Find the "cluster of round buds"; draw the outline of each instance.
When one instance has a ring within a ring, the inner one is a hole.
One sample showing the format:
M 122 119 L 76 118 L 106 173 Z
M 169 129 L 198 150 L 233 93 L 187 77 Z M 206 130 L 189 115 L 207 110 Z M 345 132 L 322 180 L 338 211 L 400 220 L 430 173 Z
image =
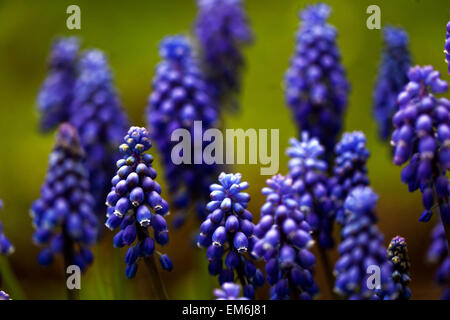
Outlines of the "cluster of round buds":
M 378 123 L 378 129 L 379 135 L 382 140 L 387 140 L 393 131 L 392 118 L 397 109 L 397 97 L 408 80 L 407 74 L 410 67 L 411 61 L 408 45 L 408 35 L 403 29 L 394 27 L 383 27 L 384 43 L 384 47 L 380 66 L 373 95 L 373 105 L 374 115 Z
M 207 257 L 209 261 L 209 273 L 212 275 L 218 275 L 220 284 L 227 282 L 234 282 L 236 276 L 244 287 L 244 296 L 250 299 L 254 299 L 254 289 L 264 284 L 264 277 L 261 271 L 257 269 L 250 257 L 246 256 L 247 252 L 251 252 L 256 241 L 254 234 L 254 225 L 252 222 L 252 214 L 246 209 L 251 195 L 242 191 L 246 190 L 249 186 L 247 182 L 241 181 L 241 174 L 229 174 L 221 173 L 218 177 L 220 184 L 213 184 L 210 186 L 211 194 L 210 192 L 211 201 L 207 204 L 206 208 L 209 213 L 205 221 L 201 224 L 198 242 L 199 247 L 207 248 Z
M 401 165 L 409 161 L 402 171 L 401 177 L 403 182 L 407 184 L 411 192 L 420 188 L 425 209 L 421 216 L 420 221 L 429 221 L 432 215 L 435 201 L 434 191 L 436 194 L 441 216 L 444 223 L 450 223 L 450 213 L 447 172 L 450 167 L 450 101 L 444 98 L 437 99 L 432 93 L 445 93 L 448 87 L 447 83 L 439 78 L 440 74 L 430 66 L 421 67 L 416 65 L 408 72 L 409 82 L 398 96 L 399 109 L 394 116 L 393 121 L 395 128 L 392 137 L 392 143 L 395 149 L 393 162 L 397 165 Z
M 446 58 L 445 60 L 448 65 L 448 72 L 450 75 L 450 20 L 447 24 L 446 29 L 446 36 L 445 47 L 444 51 Z
M 336 156 L 333 171 L 333 176 L 330 180 L 329 185 L 331 196 L 336 203 L 336 220 L 339 224 L 343 225 L 345 216 L 343 206 L 343 202 L 352 189 L 358 186 L 365 186 L 369 185 L 369 179 L 367 175 L 367 169 L 366 164 L 370 154 L 369 150 L 366 147 L 366 138 L 364 133 L 357 131 L 349 133 L 344 133 L 344 134 L 340 142 L 336 145 L 335 152 Z
M 127 266 L 125 274 L 129 278 L 134 277 L 137 271 L 139 258 L 145 258 L 153 255 L 155 251 L 155 242 L 162 246 L 168 244 L 168 228 L 164 217 L 169 213 L 168 203 L 161 196 L 161 187 L 155 180 L 157 175 L 156 170 L 152 167 L 153 157 L 149 154 L 143 153 L 151 148 L 151 143 L 146 128 L 131 127 L 124 139 L 125 143 L 121 144 L 119 148 L 124 157 L 117 161 L 117 173 L 112 179 L 112 188 L 106 199 L 107 211 L 107 217 L 106 226 L 111 230 L 120 228 L 113 240 L 115 248 L 129 246 L 125 259 Z M 171 271 L 173 266 L 169 257 L 156 251 L 163 269 Z M 148 231 L 151 226 L 153 230 L 153 239 Z
M 271 299 L 296 299 L 309 300 L 317 294 L 318 290 L 313 278 L 313 268 L 315 264 L 315 257 L 309 250 L 314 242 L 311 235 L 311 228 L 305 219 L 305 215 L 300 209 L 298 199 L 293 188 L 294 182 L 292 178 L 277 175 L 267 180 L 268 187 L 263 188 L 262 192 L 266 197 L 266 201 L 261 210 L 261 218 L 255 229 L 255 236 L 259 239 L 254 246 L 253 254 L 258 257 L 263 257 L 266 262 L 266 271 L 268 283 L 272 286 L 271 293 Z
M 128 128 L 128 120 L 120 104 L 114 85 L 113 80 L 106 56 L 99 50 L 89 50 L 84 52 L 79 63 L 79 74 L 74 89 L 74 97 L 71 107 L 70 123 L 74 125 L 79 134 L 82 145 L 87 155 L 85 164 L 89 172 L 91 191 L 95 201 L 95 209 L 98 215 L 104 210 L 104 199 L 109 190 L 108 183 L 110 177 L 114 175 L 114 162 L 118 160 L 120 156 L 116 150 L 116 146 L 120 143 Z
M 376 219 L 375 208 L 378 197 L 370 187 L 357 187 L 351 191 L 344 203 L 344 208 L 346 213 L 345 224 L 341 232 L 342 240 L 338 247 L 338 251 L 340 256 L 335 266 L 335 272 L 336 278 L 335 287 L 335 291 L 339 296 L 353 300 L 380 299 L 394 299 L 396 295 L 394 288 L 392 277 L 392 265 L 388 259 L 386 249 L 383 245 L 383 235 L 376 225 Z M 380 276 L 380 289 L 373 290 L 367 284 L 370 277 L 376 270 Z
M 427 260 L 431 263 L 435 264 L 439 264 L 436 274 L 436 282 L 441 286 L 443 290 L 442 297 L 443 300 L 450 300 L 450 258 L 447 240 L 444 228 L 440 221 L 435 227 L 432 232 L 432 241 L 427 254 Z
M 333 245 L 332 233 L 334 217 L 333 203 L 329 195 L 327 172 L 327 163 L 322 159 L 324 155 L 325 150 L 317 138 L 311 138 L 307 132 L 303 132 L 301 141 L 294 138 L 290 139 L 291 146 L 286 151 L 287 155 L 291 158 L 288 163 L 289 171 L 289 175 L 294 181 L 293 187 L 299 199 L 300 209 L 306 216 L 306 219 L 318 240 L 319 245 L 325 248 L 331 248 Z
M 38 258 L 40 265 L 48 265 L 52 263 L 54 255 L 63 253 L 67 260 L 66 264 L 77 264 L 83 271 L 93 260 L 93 256 L 89 248 L 97 239 L 97 220 L 93 212 L 94 201 L 89 191 L 90 190 L 87 170 L 84 165 L 84 154 L 75 128 L 69 124 L 65 123 L 59 127 L 55 146 L 49 158 L 49 166 L 46 178 L 41 190 L 41 197 L 33 203 L 31 210 L 35 232 L 32 238 L 36 244 L 44 247 Z
M 397 300 L 408 300 L 411 296 L 411 292 L 408 286 L 411 280 L 409 273 L 410 265 L 406 240 L 402 237 L 396 235 L 391 241 L 388 248 L 388 257 L 393 265 L 393 271 L 392 276 L 397 294 Z
M 195 26 L 195 33 L 201 49 L 202 55 L 202 61 L 209 81 L 213 88 L 215 97 L 219 99 L 227 98 L 231 94 L 238 92 L 240 88 L 240 72 L 244 63 L 241 50 L 244 45 L 248 45 L 252 40 L 252 34 L 248 24 L 248 19 L 242 4 L 242 0 L 198 0 L 198 13 Z
M 217 117 L 217 111 L 203 74 L 199 68 L 192 54 L 192 50 L 187 38 L 180 35 L 165 38 L 160 45 L 160 54 L 163 60 L 158 64 L 152 84 L 153 91 L 150 96 L 148 104 L 147 117 L 152 139 L 158 148 L 162 156 L 169 192 L 173 197 L 173 205 L 176 212 L 175 226 L 180 226 L 184 221 L 191 205 L 198 204 L 197 210 L 202 222 L 205 216 L 204 207 L 209 185 L 213 182 L 213 178 L 216 174 L 216 165 L 203 163 L 194 165 L 199 156 L 202 157 L 202 148 L 195 148 L 196 144 L 193 140 L 195 127 L 195 122 L 199 123 L 204 130 L 214 127 Z M 172 158 L 174 148 L 177 143 L 170 139 L 176 129 L 185 129 L 189 131 L 192 139 L 190 145 L 185 147 L 191 149 L 178 151 L 177 156 L 183 159 L 189 158 L 189 162 L 185 161 L 175 164 Z
M 236 284 L 232 282 L 225 282 L 220 289 L 214 289 L 214 295 L 216 296 L 216 300 L 248 300 L 248 298 L 246 297 L 240 297 L 241 287 L 239 284 Z
M 0 222 L 0 254 L 4 255 L 8 255 L 13 253 L 14 252 L 14 248 L 8 238 L 4 235 L 3 231 L 3 227 L 1 221 Z M 0 201 L 0 210 L 2 209 L 3 205 L 3 203 L 1 199 Z
M 0 290 L 0 300 L 11 300 L 10 296 L 5 292 Z
M 73 92 L 76 76 L 77 63 L 79 48 L 79 42 L 77 38 L 73 37 L 58 39 L 53 43 L 49 60 L 49 71 L 47 77 L 41 87 L 39 93 L 37 100 L 38 111 L 41 113 L 40 125 L 42 130 L 49 130 L 61 123 L 69 120 L 69 109 L 73 96 Z
M 325 147 L 328 155 L 333 152 L 336 138 L 342 126 L 342 116 L 346 107 L 349 87 L 336 42 L 337 33 L 334 27 L 326 22 L 331 10 L 327 4 L 318 4 L 308 7 L 300 13 L 302 23 L 297 35 L 295 52 L 290 62 L 290 66 L 285 75 L 285 98 L 287 103 L 291 108 L 301 130 L 307 131 L 313 136 L 318 138 Z

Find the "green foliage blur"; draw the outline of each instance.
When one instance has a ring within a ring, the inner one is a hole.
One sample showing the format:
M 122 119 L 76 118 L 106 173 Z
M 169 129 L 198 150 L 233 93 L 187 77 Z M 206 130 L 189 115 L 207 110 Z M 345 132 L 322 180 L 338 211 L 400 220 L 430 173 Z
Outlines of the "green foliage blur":
M 195 0 L 90 1 L 46 0 L 0 0 L 0 196 L 4 201 L 4 208 L 0 215 L 6 233 L 14 244 L 17 251 L 10 258 L 0 258 L 0 270 L 3 275 L 3 287 L 14 299 L 65 299 L 65 283 L 61 260 L 48 269 L 37 264 L 38 249 L 31 243 L 32 227 L 28 208 L 37 197 L 47 169 L 48 157 L 54 143 L 54 133 L 44 135 L 38 132 L 38 116 L 35 108 L 37 92 L 46 74 L 46 62 L 52 40 L 59 35 L 80 35 L 84 49 L 95 47 L 107 52 L 123 104 L 134 125 L 145 126 L 144 112 L 155 65 L 159 60 L 157 50 L 158 42 L 166 35 L 190 32 L 196 13 Z M 372 4 L 380 5 L 382 26 L 389 24 L 405 27 L 409 35 L 414 64 L 431 64 L 449 81 L 443 52 L 446 24 L 449 19 L 448 0 L 369 0 L 327 0 L 333 10 L 330 21 L 339 31 L 338 41 L 352 88 L 349 107 L 345 119 L 345 130 L 361 130 L 366 134 L 370 151 L 369 174 L 373 187 L 380 196 L 378 206 L 379 224 L 386 237 L 386 243 L 397 234 L 407 238 L 412 268 L 412 290 L 414 299 L 437 299 L 441 293 L 434 283 L 434 267 L 424 263 L 430 232 L 437 218 L 427 224 L 420 223 L 421 203 L 419 194 L 409 194 L 406 186 L 400 182 L 400 169 L 392 164 L 389 145 L 378 140 L 371 110 L 373 88 L 381 50 L 381 30 L 369 30 L 366 26 L 366 8 Z M 245 51 L 247 66 L 244 74 L 241 112 L 225 116 L 225 128 L 280 128 L 280 173 L 287 173 L 285 152 L 289 137 L 296 135 L 296 129 L 283 97 L 282 79 L 294 47 L 294 34 L 298 26 L 297 12 L 311 2 L 300 0 L 246 0 L 246 6 L 255 35 L 255 43 Z M 94 248 L 95 262 L 82 278 L 81 299 L 152 299 L 147 271 L 141 267 L 135 280 L 127 280 L 124 275 L 124 250 L 112 249 L 111 231 L 105 231 L 106 237 Z M 191 233 L 197 226 L 193 223 L 179 231 L 172 231 L 167 250 L 174 261 L 173 273 L 162 272 L 170 297 L 174 299 L 212 299 L 211 289 L 218 283 L 208 275 L 204 252 L 191 247 Z M 237 165 L 232 169 L 249 181 L 252 198 L 250 209 L 257 218 L 264 199 L 259 192 L 268 177 L 259 175 L 259 165 Z M 66 29 L 66 7 L 77 3 L 81 8 L 81 30 L 71 31 Z M 316 274 L 320 288 L 324 287 L 324 275 L 319 265 Z M 159 182 L 164 181 L 161 169 L 158 165 Z M 268 297 L 263 291 L 258 297 Z M 321 298 L 331 298 L 324 293 Z

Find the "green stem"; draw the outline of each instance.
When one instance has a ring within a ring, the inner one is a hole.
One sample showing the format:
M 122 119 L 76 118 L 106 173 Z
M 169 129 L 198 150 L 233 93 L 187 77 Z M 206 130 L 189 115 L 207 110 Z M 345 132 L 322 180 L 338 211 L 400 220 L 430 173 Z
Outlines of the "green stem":
M 157 267 L 155 259 L 154 254 L 152 255 L 144 258 L 144 261 L 150 274 L 152 290 L 156 298 L 160 300 L 168 300 L 168 296 L 162 280 Z
M 7 258 L 0 256 L 0 268 L 2 275 L 2 279 L 5 284 L 5 288 L 7 288 L 8 293 L 12 299 L 21 300 L 25 299 L 25 295 L 22 289 L 20 284 L 11 268 L 10 264 Z
M 73 242 L 69 236 L 67 235 L 65 231 L 63 231 L 64 243 L 64 253 L 63 251 L 64 258 L 64 275 L 66 275 L 67 268 L 72 265 L 74 264 L 74 251 Z M 79 300 L 79 293 L 78 289 L 69 289 L 66 282 L 65 282 L 67 298 L 69 300 Z
M 327 288 L 329 292 L 330 296 L 336 299 L 338 298 L 334 291 L 334 278 L 329 258 L 327 253 L 325 249 L 319 245 L 318 244 L 318 249 L 320 260 L 321 260 L 322 268 L 324 271 L 327 284 Z

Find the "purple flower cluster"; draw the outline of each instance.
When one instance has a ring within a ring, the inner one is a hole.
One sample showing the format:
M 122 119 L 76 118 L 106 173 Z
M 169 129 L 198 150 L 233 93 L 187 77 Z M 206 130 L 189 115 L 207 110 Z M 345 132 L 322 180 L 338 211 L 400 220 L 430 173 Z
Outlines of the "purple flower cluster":
M 392 137 L 392 143 L 395 147 L 393 163 L 397 165 L 401 165 L 409 161 L 402 171 L 401 178 L 404 183 L 408 184 L 410 193 L 420 188 L 425 209 L 420 218 L 424 222 L 429 221 L 432 215 L 435 202 L 434 192 L 435 192 L 443 223 L 450 223 L 450 211 L 447 172 L 450 167 L 450 101 L 445 98 L 436 98 L 433 93 L 445 93 L 448 86 L 446 82 L 440 79 L 440 74 L 430 66 L 421 67 L 416 65 L 408 72 L 409 82 L 398 96 L 399 109 L 394 116 L 393 121 L 395 128 Z
M 392 278 L 392 265 L 389 261 L 387 256 L 386 249 L 383 245 L 383 236 L 376 224 L 377 216 L 376 218 L 375 208 L 378 197 L 370 187 L 357 187 L 351 191 L 344 203 L 345 214 L 346 214 L 345 224 L 341 232 L 342 241 L 339 245 L 338 250 L 340 256 L 335 266 L 336 281 L 335 284 L 335 291 L 339 296 L 353 300 L 380 299 L 394 299 L 394 288 Z M 373 268 L 379 268 L 380 276 L 380 288 L 375 290 L 368 287 L 368 278 L 375 272 Z
M 406 240 L 402 237 L 396 235 L 391 241 L 388 248 L 388 257 L 393 265 L 393 271 L 392 276 L 395 286 L 395 290 L 397 294 L 397 300 L 408 300 L 411 296 L 411 292 L 408 286 L 411 280 L 409 273 L 410 264 L 409 260 Z
M 257 239 L 254 235 L 254 227 L 252 214 L 246 209 L 250 198 L 249 193 L 241 192 L 248 188 L 248 183 L 241 180 L 241 174 L 226 174 L 222 172 L 219 176 L 219 184 L 211 184 L 210 189 L 211 201 L 205 206 L 209 213 L 205 221 L 201 224 L 198 242 L 199 247 L 207 248 L 207 257 L 209 261 L 209 274 L 218 276 L 221 285 L 227 282 L 235 282 L 235 275 L 244 287 L 244 296 L 250 299 L 254 299 L 254 289 L 264 284 L 264 276 L 250 258 L 246 256 L 246 252 L 251 252 Z
M 397 96 L 402 90 L 404 86 L 408 81 L 408 72 L 411 62 L 408 45 L 408 36 L 404 29 L 392 27 L 383 27 L 384 41 L 384 47 L 382 56 L 382 60 L 380 65 L 375 88 L 373 95 L 373 107 L 375 118 L 378 123 L 378 131 L 381 139 L 386 140 L 391 136 L 393 129 L 392 118 L 397 109 Z
M 208 82 L 214 91 L 214 97 L 220 100 L 228 98 L 240 90 L 240 74 L 244 61 L 241 51 L 243 46 L 249 44 L 252 40 L 252 34 L 248 25 L 248 21 L 246 13 L 242 5 L 242 0 L 197 0 L 199 10 L 196 21 L 195 28 L 196 37 L 200 45 L 200 49 L 202 56 L 202 61 L 208 78 Z
M 326 22 L 331 10 L 326 4 L 319 4 L 308 7 L 300 13 L 302 23 L 297 35 L 295 53 L 291 59 L 290 66 L 285 75 L 285 98 L 287 103 L 291 108 L 300 130 L 309 132 L 312 136 L 317 137 L 326 148 L 327 156 L 333 152 L 336 139 L 342 124 L 342 116 L 347 105 L 347 98 L 349 87 L 336 42 L 337 33 L 334 27 Z
M 107 217 L 106 226 L 111 230 L 120 228 L 113 240 L 115 247 L 129 246 L 125 259 L 127 266 L 125 274 L 129 278 L 133 278 L 137 271 L 139 258 L 151 257 L 155 251 L 155 242 L 162 246 L 168 244 L 168 230 L 165 217 L 169 212 L 168 204 L 161 196 L 161 187 L 155 180 L 158 172 L 152 167 L 153 157 L 149 154 L 143 153 L 151 148 L 151 143 L 146 128 L 131 127 L 119 148 L 123 156 L 117 163 L 117 173 L 112 179 L 112 188 L 106 199 L 107 208 Z M 172 263 L 167 255 L 157 252 L 160 256 L 160 262 L 163 269 L 171 271 L 173 267 Z M 150 226 L 153 230 L 153 239 L 148 231 Z
M 364 133 L 357 131 L 349 133 L 344 133 L 340 142 L 336 145 L 335 152 L 336 156 L 333 171 L 333 176 L 329 181 L 329 186 L 332 198 L 336 203 L 336 221 L 343 226 L 345 216 L 343 206 L 344 201 L 353 188 L 360 186 L 365 186 L 369 185 L 369 179 L 367 175 L 367 169 L 366 164 L 370 154 L 369 150 L 366 147 L 366 138 Z
M 427 259 L 430 263 L 439 264 L 436 274 L 436 282 L 441 286 L 443 290 L 442 297 L 443 300 L 450 300 L 450 258 L 447 240 L 444 228 L 440 221 L 433 230 L 432 235 L 432 242 L 428 250 Z
M 3 227 L 1 221 L 0 222 L 0 254 L 4 255 L 8 255 L 14 252 L 14 248 L 9 240 L 5 235 L 3 232 Z M 0 211 L 3 207 L 3 203 L 1 199 L 0 200 Z
M 38 260 L 41 265 L 47 265 L 51 264 L 56 254 L 64 254 L 66 265 L 77 264 L 83 271 L 93 260 L 93 256 L 89 248 L 97 239 L 97 220 L 93 212 L 94 201 L 89 191 L 88 173 L 84 165 L 84 154 L 75 128 L 69 124 L 65 123 L 60 125 L 56 140 L 56 144 L 49 158 L 49 166 L 46 178 L 41 190 L 41 197 L 32 204 L 31 213 L 35 230 L 33 239 L 36 244 L 45 247 L 39 255 Z
M 270 293 L 271 299 L 295 299 L 310 300 L 318 293 L 318 289 L 313 278 L 313 268 L 315 264 L 315 256 L 308 250 L 314 243 L 311 234 L 311 228 L 305 218 L 305 214 L 301 210 L 295 190 L 299 180 L 295 181 L 290 177 L 285 177 L 281 175 L 277 175 L 267 180 L 268 187 L 263 188 L 262 192 L 266 197 L 266 201 L 261 210 L 261 218 L 255 229 L 255 234 L 258 238 L 253 250 L 254 256 L 263 257 L 266 262 L 266 271 L 268 283 L 272 286 Z
M 77 63 L 79 48 L 79 43 L 78 39 L 74 37 L 57 39 L 53 44 L 48 64 L 49 71 L 47 77 L 40 89 L 37 101 L 38 110 L 41 114 L 40 125 L 42 130 L 46 131 L 52 129 L 59 124 L 69 120 L 70 114 L 70 107 L 73 97 L 73 89 L 75 84 Z
M 203 130 L 214 127 L 217 117 L 217 111 L 203 74 L 193 58 L 190 45 L 186 37 L 180 35 L 165 38 L 160 45 L 160 54 L 163 60 L 158 64 L 152 84 L 153 91 L 150 96 L 148 104 L 147 119 L 152 139 L 158 148 L 162 156 L 169 192 L 173 197 L 173 205 L 178 214 L 174 225 L 179 226 L 184 222 L 189 206 L 193 205 L 200 201 L 197 206 L 198 214 L 203 222 L 205 214 L 204 209 L 205 196 L 216 172 L 216 165 L 194 164 L 194 160 L 202 156 L 202 150 L 194 147 L 194 121 L 201 121 Z M 188 157 L 191 164 L 186 163 L 174 164 L 172 157 L 173 148 L 178 142 L 171 141 L 171 136 L 174 131 L 181 128 L 188 130 L 191 135 L 191 150 L 178 150 L 178 155 L 183 158 Z M 182 153 L 190 151 L 189 155 Z
M 446 36 L 445 47 L 444 51 L 446 58 L 446 60 L 445 60 L 448 65 L 448 72 L 450 75 L 450 20 L 447 24 L 446 31 Z
M 0 290 L 0 300 L 11 300 L 10 296 L 6 293 L 5 292 Z
M 241 287 L 241 286 L 232 282 L 226 282 L 222 284 L 222 288 L 220 289 L 214 289 L 214 295 L 215 295 L 217 299 L 215 300 L 248 300 L 248 298 L 244 297 L 240 297 Z
M 324 248 L 331 248 L 334 244 L 332 233 L 334 218 L 334 209 L 333 203 L 329 194 L 327 171 L 328 165 L 323 159 L 325 150 L 317 138 L 310 137 L 307 132 L 303 132 L 301 141 L 294 138 L 289 139 L 291 146 L 286 150 L 287 155 L 291 158 L 288 163 L 289 171 L 289 175 L 294 181 L 294 189 L 299 199 L 300 209 L 306 216 L 306 220 L 312 228 L 314 236 L 318 239 L 319 245 Z

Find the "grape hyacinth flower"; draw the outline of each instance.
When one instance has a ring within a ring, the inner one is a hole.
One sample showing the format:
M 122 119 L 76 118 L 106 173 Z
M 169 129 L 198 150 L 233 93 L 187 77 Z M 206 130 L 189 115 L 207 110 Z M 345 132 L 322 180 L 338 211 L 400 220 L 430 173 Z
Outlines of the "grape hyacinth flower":
M 198 8 L 198 13 L 195 26 L 195 34 L 200 46 L 201 58 L 209 83 L 214 91 L 214 96 L 219 100 L 228 100 L 240 91 L 241 71 L 244 64 L 244 60 L 241 52 L 243 47 L 251 43 L 253 36 L 248 24 L 248 19 L 242 4 L 242 0 L 197 0 Z M 231 99 L 232 104 L 236 105 L 235 99 Z
M 445 47 L 444 52 L 446 57 L 445 61 L 448 65 L 448 74 L 450 74 L 450 20 L 447 24 L 446 31 L 446 36 Z
M 3 255 L 8 255 L 13 253 L 14 252 L 14 248 L 8 238 L 7 238 L 3 232 L 3 227 L 1 221 L 0 222 L 0 254 Z M 3 203 L 1 199 L 0 200 L 0 211 L 3 207 Z
M 369 186 L 369 179 L 367 175 L 367 169 L 366 164 L 370 154 L 369 150 L 366 147 L 366 138 L 363 132 L 355 131 L 348 133 L 344 133 L 342 138 L 336 146 L 335 151 L 336 157 L 334 163 L 333 176 L 330 180 L 329 185 L 331 196 L 335 202 L 336 212 L 336 221 L 343 226 L 345 216 L 343 206 L 344 201 L 353 188 L 360 186 Z
M 435 227 L 432 232 L 432 242 L 428 250 L 427 257 L 428 261 L 434 264 L 438 264 L 439 266 L 436 272 L 436 282 L 442 287 L 443 291 L 441 299 L 444 300 L 450 300 L 450 257 L 448 249 L 448 244 L 446 240 L 446 236 L 445 231 L 441 222 L 439 222 Z
M 290 66 L 285 75 L 285 96 L 286 102 L 290 107 L 301 131 L 307 131 L 313 136 L 318 138 L 326 150 L 327 160 L 331 159 L 337 136 L 340 131 L 342 123 L 342 117 L 347 105 L 347 99 L 349 88 L 344 69 L 342 65 L 339 50 L 336 43 L 337 32 L 335 28 L 327 23 L 327 19 L 331 11 L 330 7 L 325 4 L 310 5 L 299 14 L 302 21 L 300 28 L 296 36 L 296 45 L 295 52 L 290 62 Z
M 295 299 L 310 300 L 318 293 L 318 289 L 313 278 L 313 268 L 315 264 L 315 257 L 309 250 L 314 242 L 311 235 L 311 228 L 305 218 L 305 214 L 301 210 L 295 191 L 295 183 L 291 177 L 285 177 L 279 174 L 267 180 L 267 187 L 263 188 L 262 192 L 266 197 L 266 201 L 261 210 L 261 218 L 255 229 L 255 234 L 258 238 L 253 250 L 254 256 L 263 257 L 266 263 L 266 271 L 268 283 L 272 286 L 270 293 L 271 299 Z
M 215 295 L 217 299 L 215 300 L 248 300 L 248 298 L 244 297 L 240 297 L 241 287 L 241 286 L 232 282 L 224 282 L 221 289 L 214 289 L 214 295 Z
M 335 286 L 335 292 L 341 297 L 352 300 L 381 299 L 396 299 L 392 277 L 392 266 L 387 257 L 386 249 L 383 245 L 383 236 L 376 224 L 377 219 L 375 211 L 375 208 L 378 197 L 370 187 L 357 187 L 350 192 L 344 203 L 345 214 L 347 215 L 344 226 L 341 232 L 342 240 L 339 245 L 338 250 L 340 257 L 335 266 L 336 281 Z M 380 274 L 380 288 L 375 290 L 369 288 L 367 284 L 368 279 L 374 272 L 372 268 L 379 268 Z
M 378 129 L 379 135 L 382 140 L 386 140 L 391 136 L 393 129 L 392 118 L 397 109 L 397 97 L 408 81 L 408 72 L 411 62 L 408 45 L 408 35 L 403 29 L 394 27 L 383 27 L 384 45 L 381 64 L 380 65 L 373 97 L 373 105 L 374 115 L 378 123 Z
M 79 134 L 82 145 L 87 155 L 85 163 L 88 170 L 92 194 L 95 200 L 95 212 L 99 214 L 104 212 L 104 200 L 109 191 L 108 184 L 110 177 L 114 175 L 114 162 L 118 160 L 120 156 L 115 147 L 120 143 L 128 128 L 128 120 L 120 104 L 106 57 L 100 50 L 88 50 L 83 54 L 79 63 L 79 74 L 74 89 L 74 98 L 71 107 L 70 123 L 74 125 Z
M 127 278 L 133 278 L 137 271 L 139 258 L 143 258 L 146 263 L 152 265 L 152 273 L 157 271 L 155 264 L 154 253 L 158 254 L 161 267 L 166 270 L 171 271 L 174 266 L 168 256 L 155 250 L 155 242 L 162 247 L 168 243 L 168 230 L 165 217 L 169 212 L 168 204 L 161 196 L 161 187 L 155 180 L 157 173 L 152 166 L 153 159 L 152 155 L 143 153 L 152 148 L 148 132 L 145 128 L 131 127 L 119 148 L 123 156 L 117 163 L 117 175 L 112 178 L 112 188 L 106 199 L 107 208 L 107 218 L 106 225 L 110 230 L 119 229 L 113 240 L 115 248 L 129 246 L 125 257 Z M 160 286 L 158 291 L 164 290 L 160 281 L 155 279 L 155 285 Z M 151 274 L 155 278 L 159 278 L 158 274 Z M 150 226 L 153 231 L 153 238 L 150 232 Z
M 43 247 L 38 258 L 39 263 L 44 266 L 51 264 L 55 255 L 63 254 L 66 267 L 70 265 L 78 265 L 83 272 L 93 260 L 93 255 L 89 247 L 97 240 L 97 220 L 93 212 L 94 201 L 89 191 L 89 185 L 88 174 L 83 162 L 85 154 L 81 147 L 78 135 L 75 128 L 69 124 L 65 123 L 59 127 L 55 146 L 49 158 L 49 166 L 44 184 L 41 188 L 41 197 L 32 204 L 31 213 L 35 229 L 33 240 L 36 244 Z
M 6 293 L 5 292 L 0 290 L 0 300 L 11 300 L 10 296 Z
M 431 219 L 436 200 L 444 226 L 450 225 L 450 214 L 448 181 L 446 174 L 450 167 L 450 101 L 445 98 L 436 98 L 433 93 L 443 93 L 447 91 L 448 86 L 446 82 L 440 79 L 440 74 L 430 66 L 421 67 L 416 65 L 408 72 L 409 82 L 398 96 L 399 108 L 393 119 L 395 129 L 392 136 L 392 143 L 395 149 L 393 161 L 397 166 L 409 162 L 403 169 L 401 175 L 402 181 L 408 185 L 410 193 L 420 188 L 425 209 L 419 220 L 425 223 Z
M 396 235 L 391 241 L 388 248 L 388 257 L 393 265 L 393 271 L 392 276 L 397 294 L 397 300 L 408 300 L 411 296 L 411 292 L 408 286 L 411 280 L 409 272 L 410 265 L 406 240 L 402 237 Z
M 252 214 L 246 209 L 250 198 L 249 193 L 241 192 L 248 188 L 248 183 L 242 180 L 241 174 L 226 174 L 222 172 L 219 176 L 219 184 L 211 184 L 210 189 L 211 201 L 205 206 L 209 213 L 206 219 L 201 225 L 198 240 L 198 247 L 207 248 L 208 267 L 210 275 L 218 275 L 218 280 L 221 285 L 227 282 L 235 282 L 236 276 L 243 286 L 244 296 L 250 299 L 254 299 L 254 289 L 264 284 L 264 277 L 261 271 L 254 265 L 251 254 L 249 257 L 245 254 L 252 251 L 256 239 L 253 233 L 254 227 Z
M 183 224 L 190 206 L 197 205 L 197 212 L 202 222 L 205 217 L 204 207 L 207 200 L 208 188 L 217 172 L 215 164 L 198 163 L 194 160 L 202 157 L 202 149 L 195 148 L 194 131 L 201 130 L 206 130 L 213 127 L 217 119 L 217 111 L 203 74 L 194 60 L 191 47 L 186 37 L 178 35 L 165 38 L 160 45 L 160 54 L 163 60 L 158 64 L 152 84 L 153 91 L 150 95 L 147 112 L 147 119 L 152 139 L 160 151 L 170 194 L 174 196 L 172 202 L 176 212 L 175 227 Z M 189 155 L 185 155 L 179 150 L 177 155 L 184 158 L 188 156 L 191 164 L 185 163 L 175 164 L 171 153 L 178 142 L 171 140 L 171 135 L 177 129 L 185 129 L 190 132 L 191 140 L 191 149 Z M 200 128 L 195 124 L 201 124 Z
M 319 246 L 326 249 L 333 247 L 334 243 L 332 233 L 334 217 L 333 204 L 329 196 L 327 172 L 328 166 L 323 159 L 325 151 L 324 147 L 320 144 L 318 138 L 310 137 L 307 132 L 303 132 L 301 141 L 294 138 L 289 139 L 291 146 L 287 149 L 286 154 L 291 158 L 288 163 L 289 171 L 289 175 L 294 181 L 294 189 L 299 199 L 300 209 L 306 216 L 306 220 L 312 228 L 314 236 L 318 239 Z

